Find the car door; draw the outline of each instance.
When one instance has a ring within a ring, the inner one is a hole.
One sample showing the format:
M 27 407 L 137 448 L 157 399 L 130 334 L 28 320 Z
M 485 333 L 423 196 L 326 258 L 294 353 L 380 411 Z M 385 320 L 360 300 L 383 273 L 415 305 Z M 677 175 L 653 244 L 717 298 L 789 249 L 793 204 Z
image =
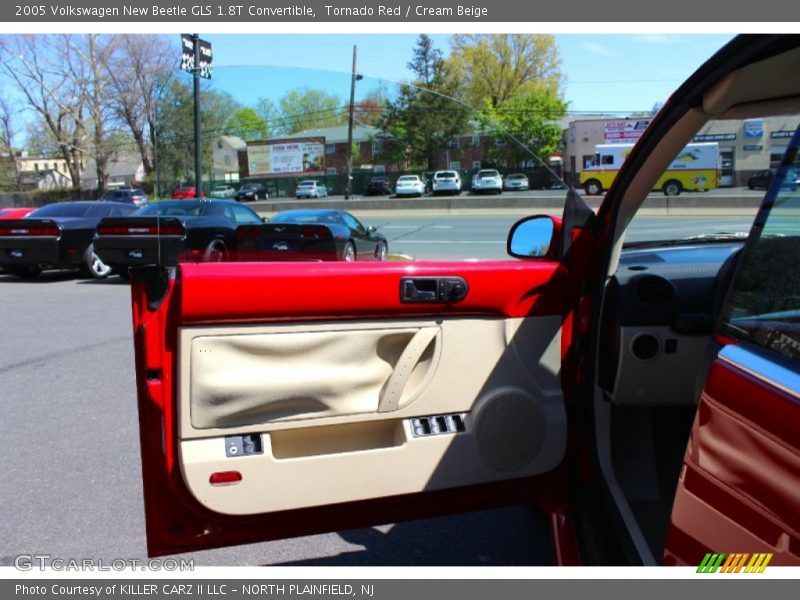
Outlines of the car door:
M 559 560 L 569 556 L 562 471 L 567 445 L 567 416 L 561 388 L 562 335 L 567 277 L 560 262 L 544 260 L 522 262 L 404 263 L 184 263 L 173 269 L 147 268 L 132 273 L 132 292 L 143 483 L 149 555 L 159 555 L 354 527 L 512 503 L 542 500 L 552 516 Z
M 374 254 L 375 248 L 375 243 L 370 238 L 366 228 L 363 224 L 350 214 L 342 212 L 340 215 L 343 222 L 351 232 L 351 236 L 356 246 L 358 256 L 363 258 Z
M 773 182 L 742 253 L 723 310 L 717 336 L 719 348 L 704 385 L 679 480 L 664 555 L 665 564 L 700 565 L 709 554 L 716 555 L 713 566 L 741 567 L 757 561 L 759 566 L 800 564 L 800 375 L 800 253 L 800 194 L 781 184 L 796 161 L 800 133 L 798 129 L 784 159 L 784 165 Z

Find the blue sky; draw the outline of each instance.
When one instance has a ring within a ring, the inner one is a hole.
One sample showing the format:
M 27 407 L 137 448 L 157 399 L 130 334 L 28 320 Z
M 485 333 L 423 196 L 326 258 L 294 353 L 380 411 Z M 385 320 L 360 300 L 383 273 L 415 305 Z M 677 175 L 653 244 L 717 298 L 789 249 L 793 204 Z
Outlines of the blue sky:
M 343 98 L 344 104 L 349 93 L 349 75 L 353 44 L 358 45 L 358 70 L 367 77 L 357 85 L 356 99 L 378 84 L 378 77 L 394 82 L 411 77 L 405 65 L 410 59 L 416 36 L 383 34 L 370 35 L 336 34 L 308 35 L 215 35 L 201 33 L 201 37 L 213 43 L 214 67 L 212 86 L 216 89 L 230 91 L 243 104 L 253 104 L 258 97 L 269 97 L 276 100 L 287 91 L 299 87 L 323 88 Z M 565 92 L 571 111 L 629 112 L 650 109 L 657 102 L 664 102 L 671 92 L 711 55 L 733 36 L 727 35 L 617 35 L 557 34 L 556 41 L 563 61 L 562 70 L 567 76 Z M 447 53 L 449 49 L 449 35 L 431 35 L 436 46 Z

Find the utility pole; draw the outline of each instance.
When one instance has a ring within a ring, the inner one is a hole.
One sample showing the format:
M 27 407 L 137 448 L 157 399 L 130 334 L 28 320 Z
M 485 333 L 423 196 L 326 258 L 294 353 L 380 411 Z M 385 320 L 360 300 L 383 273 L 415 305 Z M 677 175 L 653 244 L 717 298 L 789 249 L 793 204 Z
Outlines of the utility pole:
M 194 33 L 192 37 L 194 45 L 194 65 L 193 74 L 194 108 L 194 141 L 195 147 L 194 151 L 195 173 L 195 192 L 198 199 L 202 198 L 201 158 L 200 123 L 199 93 L 200 91 L 200 43 L 199 34 Z
M 355 87 L 356 81 L 362 79 L 361 75 L 357 74 L 357 46 L 353 46 L 353 54 L 351 82 L 348 128 L 348 137 L 346 153 L 346 172 L 345 199 L 350 199 L 352 192 L 352 144 L 354 117 L 354 105 Z

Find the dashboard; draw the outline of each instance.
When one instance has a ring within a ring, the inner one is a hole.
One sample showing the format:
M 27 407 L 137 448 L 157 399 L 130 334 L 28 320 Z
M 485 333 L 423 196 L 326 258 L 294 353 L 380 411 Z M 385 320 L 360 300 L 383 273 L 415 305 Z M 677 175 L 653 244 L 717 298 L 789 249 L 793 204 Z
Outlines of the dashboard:
M 607 284 L 601 324 L 601 344 L 599 358 L 600 384 L 609 400 L 618 405 L 643 406 L 671 406 L 690 405 L 696 402 L 696 386 L 721 300 L 719 296 L 727 286 L 719 283 L 728 273 L 743 242 L 705 241 L 695 244 L 631 247 L 623 250 L 617 271 Z

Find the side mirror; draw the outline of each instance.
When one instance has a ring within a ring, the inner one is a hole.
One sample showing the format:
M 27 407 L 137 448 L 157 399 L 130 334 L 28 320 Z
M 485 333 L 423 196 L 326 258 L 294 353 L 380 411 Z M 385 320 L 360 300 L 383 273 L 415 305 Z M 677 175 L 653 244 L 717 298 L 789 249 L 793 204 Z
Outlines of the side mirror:
M 270 219 L 268 218 L 270 217 L 262 217 L 262 222 L 264 223 L 268 223 Z
M 513 257 L 526 259 L 535 258 L 555 258 L 560 235 L 561 223 L 560 219 L 546 215 L 537 215 L 523 218 L 512 226 L 507 239 L 507 253 Z
M 372 226 L 368 226 L 367 229 L 367 233 L 373 233 L 376 231 L 376 227 Z

